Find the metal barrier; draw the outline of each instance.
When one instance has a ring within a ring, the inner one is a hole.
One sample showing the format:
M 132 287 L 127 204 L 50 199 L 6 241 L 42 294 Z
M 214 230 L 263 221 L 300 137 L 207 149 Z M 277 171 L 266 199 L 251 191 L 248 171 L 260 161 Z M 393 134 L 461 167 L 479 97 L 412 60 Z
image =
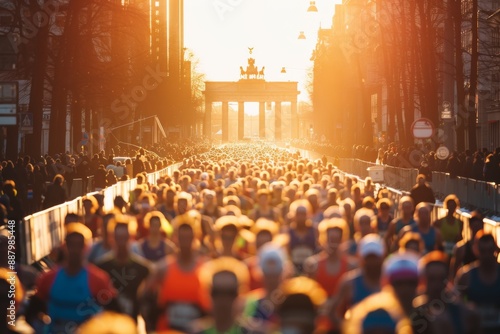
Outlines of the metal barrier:
M 491 233 L 494 237 L 498 245 L 500 245 L 500 222 L 489 219 L 487 217 L 484 221 L 485 225 L 484 224 L 484 229 L 486 233 Z
M 414 186 L 416 178 L 418 174 L 418 169 L 412 168 L 401 168 L 384 165 L 378 165 L 378 164 L 357 159 L 343 158 L 339 160 L 339 168 L 354 174 L 362 178 L 369 176 L 368 168 L 375 166 L 384 166 L 384 184 L 389 187 L 399 189 L 409 190 Z
M 455 216 L 463 222 L 463 238 L 467 240 L 471 239 L 469 226 L 470 214 L 465 208 L 470 207 L 477 208 L 490 211 L 490 213 L 500 214 L 500 186 L 493 183 L 460 177 L 455 178 L 451 178 L 448 173 L 438 172 L 432 172 L 432 186 L 438 199 L 443 200 L 449 194 L 455 194 L 460 200 L 462 209 L 457 210 Z M 398 189 L 405 189 L 409 190 L 413 187 L 418 173 L 418 169 L 412 169 L 398 168 L 384 165 L 384 182 L 389 192 L 389 198 L 394 202 L 394 208 L 398 207 L 400 198 L 409 193 Z M 376 166 L 376 164 L 356 159 L 340 158 L 338 167 L 342 182 L 346 176 L 356 176 L 364 186 L 364 179 L 367 175 L 367 167 Z M 492 234 L 500 247 L 500 217 L 493 216 L 483 220 L 485 227 L 485 231 Z M 443 217 L 446 215 L 446 211 L 440 202 L 436 202 L 433 206 L 431 214 L 431 220 L 434 221 Z M 302 157 L 315 160 L 321 158 L 321 155 L 317 153 L 299 149 Z M 336 160 L 331 157 L 327 157 L 328 161 L 332 162 Z M 398 210 L 395 210 L 395 219 L 399 216 Z
M 452 179 L 448 173 L 438 172 L 433 172 L 433 183 L 432 181 L 433 189 L 442 190 L 436 192 L 436 197 L 442 200 L 447 194 L 456 194 L 460 201 L 462 206 L 481 209 L 489 211 L 491 213 L 500 214 L 500 185 L 496 185 L 495 183 L 476 180 L 462 177 L 453 178 Z
M 80 196 L 83 196 L 88 193 L 93 191 L 93 182 L 94 176 L 92 175 L 88 177 L 87 176 L 87 180 L 84 185 L 84 183 L 82 178 L 74 178 L 73 181 L 71 188 L 71 191 L 69 191 L 67 182 L 65 182 L 66 191 L 69 199 L 74 199 Z
M 25 217 L 23 222 L 21 222 L 19 231 L 21 231 L 17 237 L 21 237 L 21 244 L 25 245 L 25 249 L 21 250 L 22 262 L 25 264 L 31 264 L 41 259 L 50 254 L 53 249 L 61 244 L 64 238 L 64 221 L 67 214 L 72 213 L 83 214 L 82 195 L 72 200 Z M 137 186 L 137 180 L 136 178 L 125 181 L 120 181 L 116 184 L 106 188 L 99 192 L 87 193 L 87 195 L 104 194 L 104 203 L 103 207 L 106 212 L 114 208 L 114 198 L 119 195 L 123 196 L 125 200 L 129 200 L 129 193 Z M 178 163 L 147 175 L 148 182 L 154 184 L 161 177 L 167 175 L 172 175 L 175 170 L 182 164 Z

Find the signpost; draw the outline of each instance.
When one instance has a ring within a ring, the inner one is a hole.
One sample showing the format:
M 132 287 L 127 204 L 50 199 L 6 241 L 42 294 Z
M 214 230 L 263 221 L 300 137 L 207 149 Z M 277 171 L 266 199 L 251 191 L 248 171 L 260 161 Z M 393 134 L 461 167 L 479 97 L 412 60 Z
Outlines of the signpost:
M 28 133 L 32 133 L 33 129 L 33 113 L 21 113 L 20 115 L 20 119 L 21 131 Z
M 85 146 L 87 145 L 89 140 L 89 136 L 87 132 L 83 132 L 82 134 L 82 138 L 80 144 L 80 146 Z
M 419 139 L 427 139 L 432 137 L 435 129 L 432 123 L 429 119 L 423 118 L 419 118 L 421 119 L 418 119 L 413 123 L 411 127 L 414 138 Z
M 443 110 L 441 113 L 441 119 L 444 120 L 451 120 L 452 118 L 451 103 L 447 101 L 444 101 L 442 105 L 443 109 Z
M 445 160 L 449 157 L 450 153 L 449 149 L 445 146 L 440 146 L 436 151 L 436 156 L 441 160 Z
M 1 136 L 0 149 L 0 154 L 14 159 L 19 154 L 18 150 L 19 136 L 19 130 L 16 126 L 18 123 L 17 115 L 19 99 L 18 100 L 19 85 L 17 81 L 5 82 L 0 81 L 0 126 L 5 126 L 7 134 L 5 143 L 3 136 Z

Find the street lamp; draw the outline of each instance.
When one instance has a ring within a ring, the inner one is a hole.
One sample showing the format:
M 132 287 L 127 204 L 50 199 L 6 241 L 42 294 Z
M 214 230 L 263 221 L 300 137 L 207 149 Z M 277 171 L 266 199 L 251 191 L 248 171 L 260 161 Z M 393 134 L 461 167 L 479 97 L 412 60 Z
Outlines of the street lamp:
M 307 11 L 308 12 L 318 12 L 318 10 L 315 4 L 315 1 L 310 1 L 310 5 Z
M 300 31 L 298 38 L 300 40 L 305 40 L 306 38 L 304 31 Z
M 287 72 L 285 67 L 282 67 L 281 72 L 281 74 L 286 74 Z

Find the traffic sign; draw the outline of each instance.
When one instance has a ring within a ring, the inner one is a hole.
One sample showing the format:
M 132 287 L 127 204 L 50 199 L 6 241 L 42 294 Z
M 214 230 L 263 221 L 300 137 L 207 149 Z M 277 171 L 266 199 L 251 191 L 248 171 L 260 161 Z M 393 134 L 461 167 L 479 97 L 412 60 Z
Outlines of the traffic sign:
M 20 120 L 21 130 L 24 131 L 29 131 L 33 129 L 33 113 L 21 113 L 20 116 Z
M 451 103 L 447 101 L 444 101 L 442 105 L 443 109 L 441 112 L 441 119 L 446 120 L 451 120 L 452 118 L 452 116 Z
M 441 160 L 445 160 L 449 157 L 450 153 L 449 149 L 445 146 L 440 146 L 436 151 L 436 156 Z
M 88 144 L 89 137 L 88 133 L 84 132 L 82 134 L 82 139 L 80 143 L 81 146 L 84 146 Z
M 414 138 L 419 139 L 426 139 L 431 138 L 434 132 L 434 127 L 432 123 L 429 119 L 423 118 L 419 118 L 421 119 L 418 119 L 413 123 L 411 127 Z

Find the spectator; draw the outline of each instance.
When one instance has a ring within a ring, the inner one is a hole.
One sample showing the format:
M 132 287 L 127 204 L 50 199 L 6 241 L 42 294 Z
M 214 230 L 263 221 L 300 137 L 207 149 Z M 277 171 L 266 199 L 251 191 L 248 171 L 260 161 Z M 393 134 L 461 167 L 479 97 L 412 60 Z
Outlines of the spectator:
M 117 178 L 114 173 L 114 171 L 113 169 L 109 169 L 107 172 L 106 179 L 106 186 L 108 187 L 113 185 L 117 183 L 118 182 Z
M 495 164 L 495 159 L 493 154 L 489 154 L 486 158 L 483 170 L 483 176 L 485 181 L 488 182 L 495 182 L 497 175 L 495 175 L 495 169 L 496 171 Z
M 28 214 L 30 214 L 34 213 L 36 209 L 35 206 L 35 201 L 34 190 L 36 181 L 35 180 L 35 174 L 33 165 L 29 162 L 26 166 L 26 195 L 24 200 L 25 205 L 25 209 Z
M 458 157 L 458 153 L 455 151 L 456 152 L 452 152 L 450 158 L 448 159 L 447 166 L 447 171 L 452 179 L 457 178 L 458 175 L 461 174 L 462 163 L 459 159 Z
M 94 177 L 94 186 L 96 191 L 99 191 L 107 187 L 107 174 L 104 165 L 101 164 L 95 172 Z
M 478 180 L 484 180 L 484 176 L 483 172 L 484 166 L 484 161 L 483 156 L 481 152 L 477 152 L 474 154 L 472 170 L 473 168 L 472 177 L 472 178 Z
M 133 163 L 133 175 L 136 175 L 145 171 L 144 163 L 141 158 L 142 158 L 140 154 L 137 154 L 135 159 Z
M 66 191 L 63 186 L 64 178 L 61 174 L 57 174 L 53 179 L 53 183 L 48 186 L 46 191 L 45 198 L 43 203 L 44 209 L 57 205 L 64 203 L 67 199 Z
M 415 204 L 415 206 L 422 202 L 425 202 L 433 204 L 435 203 L 434 193 L 432 189 L 426 182 L 425 175 L 419 174 L 416 179 L 416 185 L 411 189 L 410 194 Z
M 76 162 L 75 160 L 72 156 L 65 168 L 65 174 L 64 174 L 66 182 L 67 187 L 68 195 L 71 199 L 73 181 L 74 179 L 77 175 Z

